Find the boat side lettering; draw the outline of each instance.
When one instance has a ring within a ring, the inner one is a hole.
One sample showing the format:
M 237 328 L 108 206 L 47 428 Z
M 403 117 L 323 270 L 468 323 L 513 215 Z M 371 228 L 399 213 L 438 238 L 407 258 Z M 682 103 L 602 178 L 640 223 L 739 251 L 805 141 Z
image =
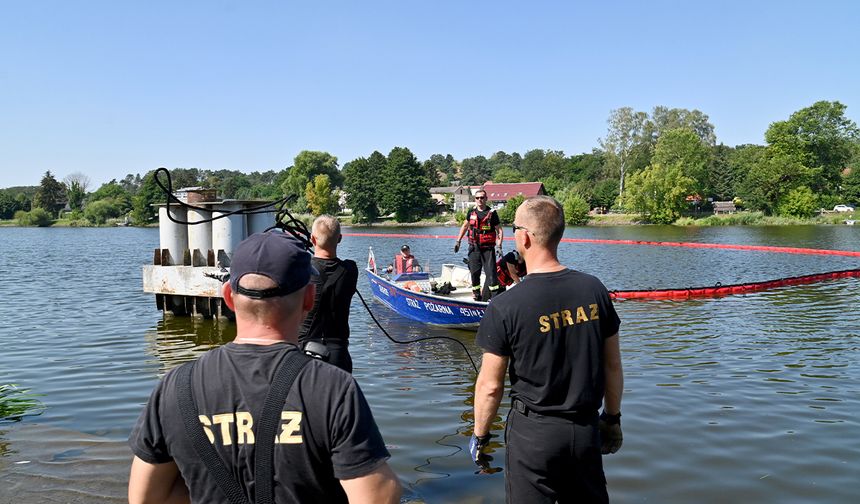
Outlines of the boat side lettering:
M 464 307 L 460 307 L 459 310 L 461 315 L 469 317 L 484 317 L 484 309 L 475 309 Z
M 380 293 L 388 297 L 390 296 L 388 289 L 382 285 L 378 283 L 376 285 Z
M 421 310 L 421 307 L 418 301 L 412 298 L 406 297 L 405 296 L 405 300 L 407 304 L 411 308 L 417 309 Z
M 449 306 L 432 303 L 433 302 L 424 301 L 423 303 L 425 308 L 429 311 L 440 313 L 444 313 L 450 315 L 454 314 Z

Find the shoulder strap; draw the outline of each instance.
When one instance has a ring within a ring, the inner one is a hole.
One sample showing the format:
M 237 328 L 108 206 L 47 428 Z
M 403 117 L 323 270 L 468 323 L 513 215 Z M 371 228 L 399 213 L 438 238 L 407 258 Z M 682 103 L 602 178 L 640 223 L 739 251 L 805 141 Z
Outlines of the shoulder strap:
M 300 371 L 312 359 L 300 351 L 290 351 L 278 367 L 263 406 L 260 422 L 255 433 L 255 476 L 256 496 L 255 503 L 260 504 L 270 504 L 274 502 L 273 496 L 274 464 L 273 454 L 276 433 L 281 420 L 281 415 L 288 393 Z
M 186 433 L 198 455 L 206 466 L 210 474 L 231 504 L 249 504 L 248 498 L 220 457 L 204 432 L 198 417 L 198 410 L 192 389 L 192 374 L 196 361 L 192 361 L 181 366 L 177 371 L 176 391 L 178 396 L 179 407 Z
M 275 435 L 281 419 L 280 415 L 288 393 L 299 372 L 311 359 L 300 351 L 292 351 L 287 354 L 278 367 L 263 406 L 260 422 L 255 431 L 255 467 L 256 503 L 268 504 L 273 503 L 273 458 Z M 207 469 L 231 504 L 250 504 L 245 492 L 228 469 L 203 430 L 198 417 L 198 411 L 192 388 L 192 373 L 196 360 L 181 366 L 177 371 L 176 391 L 186 433 Z

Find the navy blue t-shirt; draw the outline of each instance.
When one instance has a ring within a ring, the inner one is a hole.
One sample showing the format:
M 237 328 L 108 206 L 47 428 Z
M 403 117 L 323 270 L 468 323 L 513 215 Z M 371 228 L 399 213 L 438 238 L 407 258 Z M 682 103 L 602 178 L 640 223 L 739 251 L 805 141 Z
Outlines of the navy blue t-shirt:
M 605 339 L 618 333 L 620 321 L 605 286 L 595 277 L 575 270 L 566 269 L 551 273 L 529 273 L 517 287 L 500 294 L 489 303 L 477 334 L 476 343 L 487 352 L 509 357 L 510 395 L 523 401 L 534 411 L 547 414 L 569 414 L 576 412 L 596 411 L 602 403 L 605 387 L 603 354 Z
M 275 502 L 348 502 L 339 480 L 363 476 L 377 469 L 389 456 L 365 398 L 351 375 L 332 365 L 312 359 L 298 375 L 285 401 L 274 452 Z M 277 368 L 288 352 L 298 350 L 293 344 L 281 343 L 266 346 L 229 343 L 201 356 L 194 369 L 193 386 L 201 422 L 210 440 L 229 469 L 254 501 L 254 449 L 253 424 L 259 420 L 264 401 Z M 148 463 L 176 462 L 189 488 L 192 502 L 228 502 L 210 475 L 185 433 L 176 393 L 176 374 L 174 369 L 157 385 L 130 436 L 129 443 L 134 454 Z

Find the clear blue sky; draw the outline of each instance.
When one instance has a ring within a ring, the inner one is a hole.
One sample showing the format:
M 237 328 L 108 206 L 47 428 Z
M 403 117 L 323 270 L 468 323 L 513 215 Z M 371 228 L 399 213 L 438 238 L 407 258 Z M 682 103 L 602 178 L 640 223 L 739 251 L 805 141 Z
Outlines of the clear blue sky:
M 606 120 L 611 109 L 626 106 L 649 112 L 656 105 L 698 109 L 709 115 L 721 143 L 762 143 L 767 125 L 819 100 L 840 100 L 853 120 L 860 121 L 860 1 L 726 1 L 534 2 L 413 0 L 329 2 L 245 1 L 125 1 L 0 0 L 0 187 L 37 184 L 47 169 L 60 179 L 75 171 L 90 176 L 92 190 L 108 180 L 163 167 L 259 171 L 284 169 L 302 149 L 329 151 L 343 163 L 378 150 L 386 154 L 394 146 L 407 146 L 422 160 L 437 152 L 458 158 L 540 148 L 562 150 L 568 154 L 589 153 L 606 131 Z

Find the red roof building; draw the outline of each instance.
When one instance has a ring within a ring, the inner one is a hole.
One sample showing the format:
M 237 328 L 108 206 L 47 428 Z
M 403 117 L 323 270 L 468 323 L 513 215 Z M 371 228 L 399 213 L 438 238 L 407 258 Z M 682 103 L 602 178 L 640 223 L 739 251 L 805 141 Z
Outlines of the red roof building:
M 534 196 L 547 194 L 541 182 L 513 183 L 494 183 L 488 182 L 483 185 L 483 189 L 487 192 L 488 201 L 494 204 L 505 203 L 512 198 L 516 196 L 521 195 L 526 198 Z

